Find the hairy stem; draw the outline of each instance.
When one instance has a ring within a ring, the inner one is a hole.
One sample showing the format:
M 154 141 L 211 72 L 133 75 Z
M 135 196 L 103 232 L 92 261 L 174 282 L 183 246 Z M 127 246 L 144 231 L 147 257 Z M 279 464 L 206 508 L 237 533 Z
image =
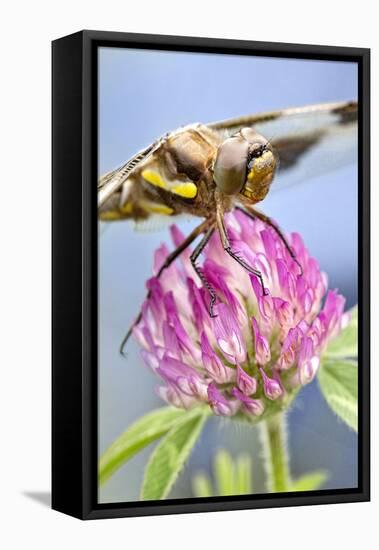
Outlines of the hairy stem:
M 264 461 L 267 479 L 267 488 L 268 492 L 284 492 L 290 490 L 290 476 L 287 445 L 287 439 L 286 420 L 284 414 L 280 413 L 268 419 L 262 423 L 262 441 L 264 453 Z

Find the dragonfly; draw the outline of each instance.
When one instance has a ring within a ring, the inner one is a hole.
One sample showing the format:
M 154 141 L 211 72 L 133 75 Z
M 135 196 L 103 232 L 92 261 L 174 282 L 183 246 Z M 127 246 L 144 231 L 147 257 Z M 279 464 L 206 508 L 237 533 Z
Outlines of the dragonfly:
M 284 175 L 291 185 L 354 162 L 357 150 L 358 102 L 349 101 L 303 106 L 238 117 L 208 124 L 194 123 L 165 134 L 137 153 L 118 168 L 101 176 L 98 182 L 98 219 L 108 222 L 129 219 L 140 222 L 156 215 L 172 218 L 184 214 L 201 218 L 200 222 L 174 251 L 169 254 L 156 275 L 157 279 L 200 235 L 200 240 L 191 253 L 190 260 L 195 272 L 209 294 L 209 316 L 215 317 L 214 308 L 217 296 L 198 263 L 199 257 L 214 233 L 218 232 L 225 253 L 235 260 L 241 267 L 259 279 L 264 295 L 266 291 L 262 273 L 245 261 L 232 247 L 224 220 L 225 214 L 236 208 L 251 218 L 261 220 L 275 231 L 302 273 L 302 267 L 277 222 L 255 207 L 269 194 L 274 179 L 280 181 Z M 125 335 L 120 347 L 121 354 L 134 328 L 141 321 L 141 310 Z

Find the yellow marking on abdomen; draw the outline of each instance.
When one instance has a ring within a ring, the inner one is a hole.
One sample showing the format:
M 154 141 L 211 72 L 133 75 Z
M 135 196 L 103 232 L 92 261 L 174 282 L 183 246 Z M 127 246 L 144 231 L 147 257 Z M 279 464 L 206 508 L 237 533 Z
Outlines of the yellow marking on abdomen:
M 157 172 L 152 171 L 154 170 L 147 169 L 142 172 L 142 177 L 149 183 L 157 187 L 162 188 L 167 190 L 168 188 L 167 184 L 166 183 Z
M 144 201 L 141 201 L 141 205 L 143 209 L 150 213 L 155 213 L 163 215 L 169 215 L 173 214 L 174 210 L 170 207 L 166 205 L 162 204 Z
M 163 180 L 160 174 L 150 169 L 147 169 L 142 172 L 142 177 L 149 183 L 155 186 L 166 190 L 182 197 L 190 199 L 195 198 L 197 194 L 197 186 L 193 183 L 189 182 L 183 183 L 179 183 L 171 187 Z
M 188 182 L 186 183 L 182 183 L 175 186 L 171 189 L 172 192 L 185 198 L 191 199 L 196 197 L 197 193 L 197 187 L 194 183 Z
M 133 206 L 131 202 L 127 202 L 122 206 L 120 208 L 121 213 L 125 215 L 130 214 L 131 214 L 132 210 L 133 210 Z
M 99 214 L 99 219 L 103 221 L 113 221 L 120 220 L 122 216 L 121 216 L 119 212 L 115 211 L 106 211 Z

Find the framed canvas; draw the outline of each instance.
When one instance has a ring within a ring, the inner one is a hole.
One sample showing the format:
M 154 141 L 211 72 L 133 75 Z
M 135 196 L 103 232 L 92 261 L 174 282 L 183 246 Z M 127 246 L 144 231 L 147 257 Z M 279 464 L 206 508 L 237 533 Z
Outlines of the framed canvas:
M 83 519 L 365 501 L 369 499 L 370 460 L 369 321 L 369 53 L 367 49 L 85 31 L 53 41 L 53 299 L 52 508 Z

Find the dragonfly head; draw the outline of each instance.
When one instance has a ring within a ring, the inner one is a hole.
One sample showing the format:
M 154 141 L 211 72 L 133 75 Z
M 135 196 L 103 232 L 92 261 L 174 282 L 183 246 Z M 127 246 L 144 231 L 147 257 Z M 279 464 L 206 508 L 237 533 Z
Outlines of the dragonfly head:
M 219 146 L 214 166 L 214 180 L 218 189 L 226 195 L 232 195 L 241 194 L 253 203 L 257 203 L 264 199 L 270 188 L 277 166 L 277 159 L 270 143 L 262 136 L 250 128 L 243 128 L 236 134 L 227 139 Z

